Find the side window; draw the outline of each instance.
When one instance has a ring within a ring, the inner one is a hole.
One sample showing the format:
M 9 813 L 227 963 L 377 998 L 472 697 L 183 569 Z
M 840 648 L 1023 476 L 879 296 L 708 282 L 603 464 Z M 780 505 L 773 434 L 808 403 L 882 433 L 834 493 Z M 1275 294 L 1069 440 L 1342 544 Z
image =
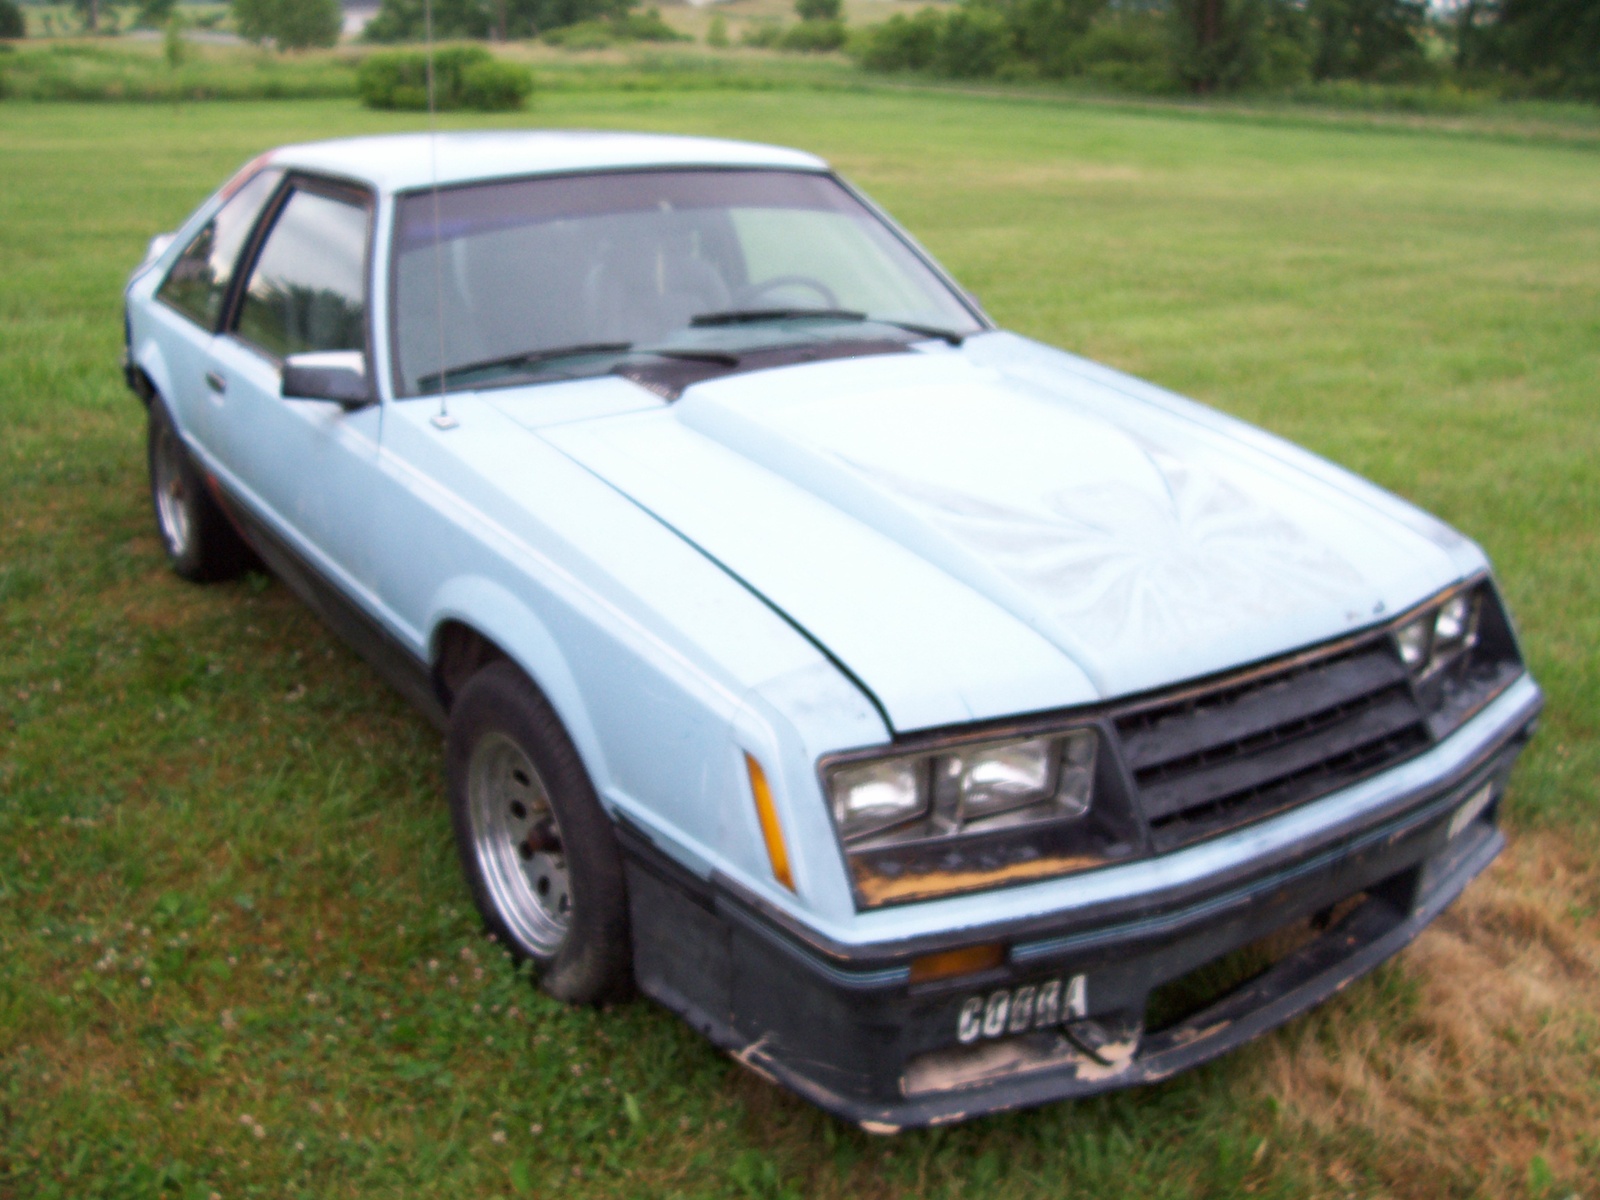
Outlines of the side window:
M 366 206 L 307 190 L 294 190 L 280 210 L 252 270 L 237 319 L 236 332 L 242 338 L 281 358 L 306 351 L 361 350 L 365 348 L 365 270 L 369 217 Z
M 282 171 L 268 169 L 253 176 L 223 205 L 178 258 L 156 295 L 209 330 L 215 329 L 236 263 L 256 220 L 281 179 Z

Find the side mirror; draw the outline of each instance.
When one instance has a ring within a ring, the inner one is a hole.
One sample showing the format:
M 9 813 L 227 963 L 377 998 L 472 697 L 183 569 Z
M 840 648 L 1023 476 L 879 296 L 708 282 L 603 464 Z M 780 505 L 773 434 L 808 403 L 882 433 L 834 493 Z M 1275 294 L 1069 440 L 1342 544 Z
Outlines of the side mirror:
M 285 399 L 304 399 L 336 402 L 346 409 L 358 408 L 373 402 L 375 396 L 367 374 L 365 355 L 359 351 L 326 351 L 295 354 L 285 359 L 282 371 L 281 394 Z

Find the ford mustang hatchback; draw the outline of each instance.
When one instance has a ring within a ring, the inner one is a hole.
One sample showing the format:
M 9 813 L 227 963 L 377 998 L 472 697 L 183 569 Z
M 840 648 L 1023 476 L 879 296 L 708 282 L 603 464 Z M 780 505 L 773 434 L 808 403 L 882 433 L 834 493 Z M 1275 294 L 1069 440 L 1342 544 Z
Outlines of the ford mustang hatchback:
M 1400 949 L 1493 859 L 1506 778 L 1542 703 L 1480 549 L 1403 501 L 1269 435 L 1120 373 L 1000 330 L 909 236 L 816 158 L 789 150 L 712 140 L 611 134 L 497 133 L 369 138 L 277 149 L 250 164 L 153 250 L 127 286 L 127 379 L 146 407 L 156 522 L 174 569 L 192 580 L 223 578 L 260 559 L 447 732 L 448 792 L 464 875 L 487 925 L 559 998 L 589 1003 L 639 988 L 754 1069 L 869 1130 L 938 1123 L 1164 1077 L 1288 1020 Z

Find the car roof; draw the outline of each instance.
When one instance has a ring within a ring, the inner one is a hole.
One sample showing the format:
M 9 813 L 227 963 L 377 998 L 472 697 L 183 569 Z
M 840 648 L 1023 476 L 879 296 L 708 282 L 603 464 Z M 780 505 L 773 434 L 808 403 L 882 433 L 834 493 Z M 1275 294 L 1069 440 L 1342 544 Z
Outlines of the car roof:
M 415 133 L 351 138 L 287 146 L 268 155 L 273 164 L 327 174 L 366 183 L 381 192 L 392 193 L 427 187 L 548 173 L 682 166 L 739 167 L 824 170 L 827 163 L 812 155 L 792 149 L 713 138 L 613 132 L 542 130 Z

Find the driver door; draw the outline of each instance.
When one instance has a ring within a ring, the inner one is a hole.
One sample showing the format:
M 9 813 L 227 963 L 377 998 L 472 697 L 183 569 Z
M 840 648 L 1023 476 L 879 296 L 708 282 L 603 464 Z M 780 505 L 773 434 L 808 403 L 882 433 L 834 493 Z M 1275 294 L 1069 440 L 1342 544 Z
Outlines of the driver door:
M 266 534 L 352 598 L 370 602 L 373 574 L 368 535 L 383 410 L 378 402 L 350 411 L 331 401 L 283 398 L 281 383 L 283 362 L 289 355 L 312 351 L 359 350 L 370 357 L 368 325 L 373 200 L 368 194 L 328 181 L 293 177 L 283 191 L 242 267 L 245 281 L 212 348 L 207 381 L 213 405 L 210 448 L 228 477 L 225 481 Z

